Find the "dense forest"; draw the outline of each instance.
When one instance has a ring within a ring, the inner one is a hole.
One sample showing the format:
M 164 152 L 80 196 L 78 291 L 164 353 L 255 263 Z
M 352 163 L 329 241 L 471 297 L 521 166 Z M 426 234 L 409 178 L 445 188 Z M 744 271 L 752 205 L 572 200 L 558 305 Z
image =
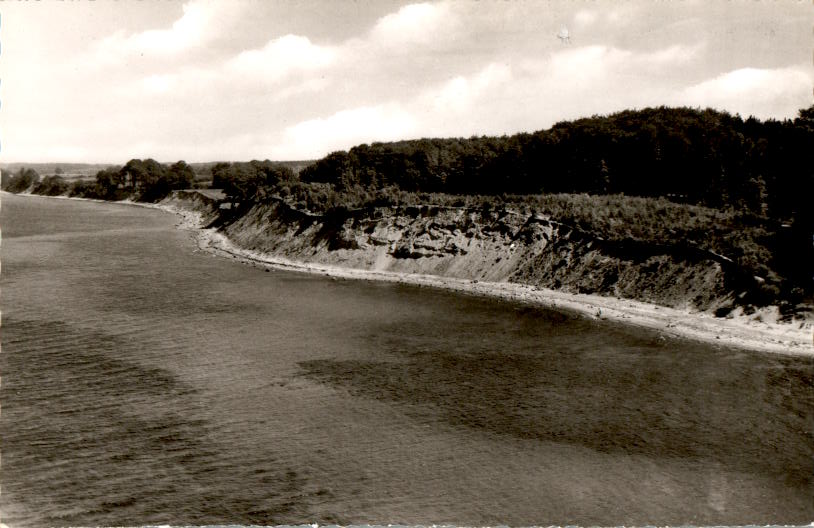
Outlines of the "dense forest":
M 752 270 L 768 266 L 782 290 L 803 292 L 810 297 L 814 289 L 812 276 L 814 220 L 810 203 L 814 194 L 814 105 L 791 120 L 757 120 L 708 109 L 657 107 L 561 122 L 546 130 L 500 137 L 425 139 L 357 145 L 348 151 L 334 152 L 294 172 L 291 164 L 263 161 L 205 164 L 212 187 L 222 189 L 229 199 L 243 208 L 267 199 L 282 199 L 297 208 L 316 213 L 336 213 L 365 207 L 427 203 L 455 206 L 504 207 L 509 204 L 555 215 L 582 228 L 609 239 L 636 238 L 637 226 L 647 226 L 649 241 L 669 244 L 670 233 L 687 233 L 678 220 L 667 225 L 653 211 L 677 210 L 664 204 L 672 202 L 686 207 L 676 218 L 696 220 L 698 210 L 714 222 L 695 225 L 692 243 L 721 252 Z M 33 169 L 22 167 L 14 174 L 3 174 L 2 188 L 8 191 L 107 199 L 160 200 L 173 190 L 202 185 L 191 166 L 182 161 L 170 165 L 136 158 L 123 166 L 101 169 L 93 180 L 67 181 L 55 173 L 41 179 Z M 595 198 L 611 195 L 608 204 Z M 593 210 L 607 206 L 607 212 Z
M 467 139 L 425 139 L 357 146 L 347 151 L 334 152 L 301 172 L 302 181 L 331 183 L 341 187 L 362 186 L 369 189 L 391 185 L 410 191 L 485 195 L 559 193 L 620 194 L 650 197 L 667 197 L 671 200 L 720 208 L 732 207 L 778 218 L 790 218 L 808 207 L 806 200 L 814 194 L 814 166 L 809 153 L 814 144 L 814 105 L 792 121 L 745 119 L 717 111 L 659 107 L 558 123 L 547 130 L 501 137 L 474 137 Z

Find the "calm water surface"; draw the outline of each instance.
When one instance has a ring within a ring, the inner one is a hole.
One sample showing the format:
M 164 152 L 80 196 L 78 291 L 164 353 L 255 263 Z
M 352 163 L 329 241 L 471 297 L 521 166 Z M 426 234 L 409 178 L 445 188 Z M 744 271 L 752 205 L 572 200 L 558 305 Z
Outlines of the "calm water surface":
M 189 233 L 175 229 L 173 215 L 135 207 L 2 195 L 2 419 L 2 521 L 10 526 L 189 524 L 382 523 L 493 525 L 566 524 L 801 524 L 814 520 L 814 367 L 811 359 L 774 356 L 710 347 L 553 312 L 428 289 L 265 271 L 197 251 Z

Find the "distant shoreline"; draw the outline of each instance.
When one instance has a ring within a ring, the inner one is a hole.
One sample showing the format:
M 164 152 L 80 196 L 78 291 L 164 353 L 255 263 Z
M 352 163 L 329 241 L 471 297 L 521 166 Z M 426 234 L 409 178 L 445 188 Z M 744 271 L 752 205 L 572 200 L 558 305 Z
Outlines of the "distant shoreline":
M 800 356 L 814 356 L 811 322 L 800 323 L 758 322 L 743 315 L 736 314 L 729 318 L 716 317 L 708 313 L 671 308 L 629 299 L 589 294 L 577 294 L 507 282 L 492 282 L 444 277 L 440 276 L 369 270 L 287 260 L 236 247 L 228 238 L 212 229 L 200 228 L 201 213 L 173 206 L 123 201 L 115 202 L 93 199 L 17 194 L 17 196 L 33 196 L 139 206 L 174 213 L 182 218 L 177 227 L 195 232 L 199 248 L 226 258 L 230 257 L 245 263 L 259 264 L 272 269 L 310 273 L 345 279 L 382 281 L 424 286 L 494 298 L 551 309 L 574 312 L 585 316 L 653 330 L 666 337 L 680 338 L 751 351 Z M 770 320 L 776 313 L 775 306 L 762 309 Z

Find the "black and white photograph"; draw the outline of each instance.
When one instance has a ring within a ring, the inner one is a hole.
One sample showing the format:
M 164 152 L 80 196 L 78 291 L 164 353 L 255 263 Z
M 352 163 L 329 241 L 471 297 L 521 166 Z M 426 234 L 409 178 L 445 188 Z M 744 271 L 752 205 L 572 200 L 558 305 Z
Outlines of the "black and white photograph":
M 812 526 L 814 504 L 814 3 L 802 0 L 0 0 L 0 528 L 271 526 Z

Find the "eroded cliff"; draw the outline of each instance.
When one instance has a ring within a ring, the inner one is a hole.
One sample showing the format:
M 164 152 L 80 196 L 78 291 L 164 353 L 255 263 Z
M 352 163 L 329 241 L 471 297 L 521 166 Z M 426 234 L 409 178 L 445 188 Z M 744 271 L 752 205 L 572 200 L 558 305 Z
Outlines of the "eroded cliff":
M 677 241 L 674 245 L 654 244 L 633 240 L 606 240 L 543 215 L 519 213 L 510 209 L 501 210 L 424 206 L 370 208 L 352 211 L 336 210 L 322 216 L 295 209 L 279 199 L 268 203 L 255 205 L 224 221 L 219 229 L 238 247 L 296 261 L 371 270 L 426 274 L 474 280 L 515 282 L 574 293 L 591 293 L 632 299 L 671 307 L 711 310 L 729 306 L 750 280 L 726 258 Z

